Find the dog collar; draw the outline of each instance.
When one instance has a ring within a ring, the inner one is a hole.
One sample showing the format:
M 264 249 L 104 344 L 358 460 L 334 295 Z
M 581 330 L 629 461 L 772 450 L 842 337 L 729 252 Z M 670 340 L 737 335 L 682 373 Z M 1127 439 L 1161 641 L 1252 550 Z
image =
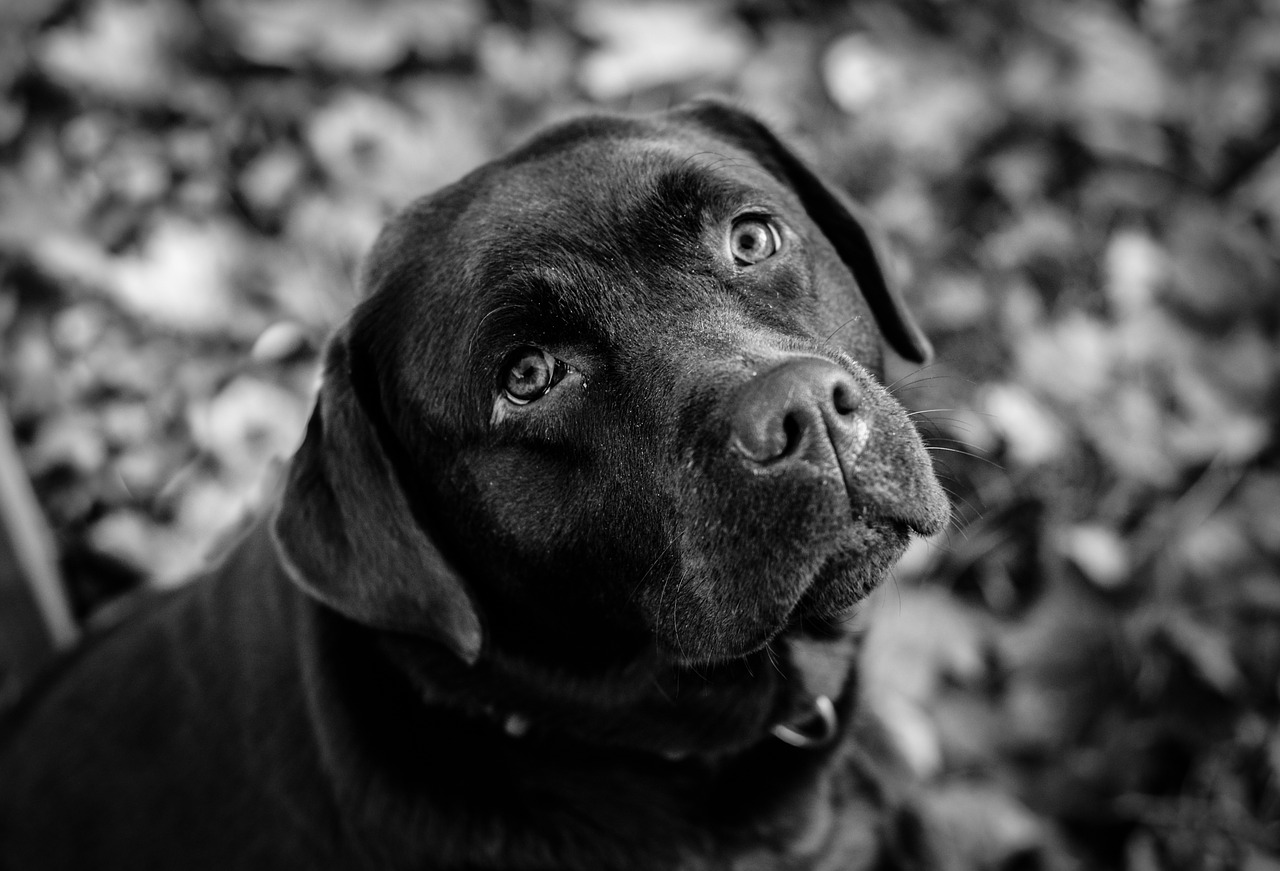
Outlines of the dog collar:
M 818 695 L 813 699 L 810 709 L 794 720 L 774 725 L 770 731 L 775 738 L 790 746 L 803 749 L 817 748 L 829 744 L 838 733 L 839 719 L 833 703 L 827 695 Z M 503 731 L 510 737 L 521 738 L 529 732 L 531 725 L 529 718 L 521 714 L 513 713 L 501 718 Z
M 777 724 L 770 729 L 773 736 L 784 743 L 797 748 L 814 748 L 824 746 L 833 740 L 838 731 L 838 718 L 834 705 L 827 695 L 819 695 L 814 698 L 810 709 L 801 716 L 792 721 Z

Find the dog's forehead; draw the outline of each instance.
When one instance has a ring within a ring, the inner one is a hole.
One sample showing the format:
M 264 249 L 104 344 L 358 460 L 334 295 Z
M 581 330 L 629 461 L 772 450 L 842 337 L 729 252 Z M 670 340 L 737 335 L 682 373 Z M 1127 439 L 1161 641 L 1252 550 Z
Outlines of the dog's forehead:
M 465 207 L 456 214 L 450 236 L 469 241 L 464 272 L 490 286 L 521 263 L 544 269 L 557 263 L 625 267 L 629 258 L 653 259 L 662 248 L 662 262 L 674 266 L 679 257 L 679 243 L 700 236 L 708 222 L 723 220 L 746 206 L 801 209 L 793 191 L 746 152 L 708 133 L 677 124 L 621 123 L 615 126 L 575 126 L 566 131 L 554 130 L 480 172 Z
M 718 207 L 727 208 L 755 199 L 757 205 L 789 206 L 802 211 L 793 191 L 744 150 L 690 123 L 665 117 L 645 118 L 591 116 L 554 126 L 504 157 L 484 165 L 447 188 L 413 203 L 388 224 L 367 261 L 362 283 L 368 294 L 408 272 L 418 276 L 448 264 L 447 273 L 473 288 L 492 285 L 500 272 L 528 259 L 522 255 L 533 253 L 542 265 L 568 255 L 578 258 L 590 257 L 592 245 L 603 256 L 626 254 L 637 230 L 661 236 L 667 224 L 681 218 L 688 224 Z
M 672 193 L 684 193 L 685 205 L 693 205 L 699 195 L 748 196 L 757 193 L 783 197 L 788 189 L 747 151 L 696 126 L 667 119 L 591 118 L 553 128 L 493 165 L 484 175 L 462 222 L 490 223 L 502 215 L 533 221 L 542 229 L 555 230 L 555 221 L 569 215 L 586 215 L 602 227 L 625 219 L 640 210 L 678 206 Z
M 518 336 L 522 341 L 581 341 L 609 348 L 642 343 L 680 313 L 706 309 L 721 300 L 716 280 L 715 228 L 748 209 L 790 214 L 795 228 L 807 219 L 797 194 L 746 150 L 694 125 L 661 117 L 655 119 L 591 118 L 553 128 L 507 156 L 483 166 L 454 185 L 409 207 L 387 227 L 366 264 L 365 286 L 386 316 L 413 320 L 424 337 L 413 344 L 446 355 L 483 355 Z
M 701 168 L 727 178 L 737 177 L 744 183 L 777 183 L 775 179 L 746 151 L 714 133 L 693 123 L 668 117 L 632 118 L 590 116 L 549 128 L 498 162 L 508 182 L 526 178 L 535 185 L 530 192 L 542 198 L 571 194 L 596 180 L 610 182 L 643 181 L 648 175 L 678 168 Z

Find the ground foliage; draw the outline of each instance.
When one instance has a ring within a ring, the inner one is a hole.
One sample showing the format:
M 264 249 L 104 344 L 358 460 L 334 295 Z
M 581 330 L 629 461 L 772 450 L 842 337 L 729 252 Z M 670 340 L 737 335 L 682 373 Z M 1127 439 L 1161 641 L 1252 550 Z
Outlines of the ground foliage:
M 43 507 L 56 531 L 77 615 L 100 620 L 130 589 L 178 583 L 248 503 L 271 457 L 288 454 L 301 435 L 323 337 L 351 303 L 355 264 L 388 211 L 514 144 L 532 125 L 592 104 L 643 110 L 709 91 L 737 97 L 799 143 L 813 162 L 866 203 L 885 229 L 901 284 L 938 348 L 937 362 L 918 372 L 897 366 L 894 390 L 916 411 L 955 499 L 956 521 L 947 533 L 916 548 L 873 602 L 867 693 L 885 716 L 957 843 L 993 868 L 1280 869 L 1280 482 L 1276 438 L 1280 311 L 1280 6 L 1273 0 L 1131 0 L 1109 3 L 998 0 L 825 3 L 778 0 L 679 2 L 249 0 L 7 0 L 0 18 L 0 387 Z

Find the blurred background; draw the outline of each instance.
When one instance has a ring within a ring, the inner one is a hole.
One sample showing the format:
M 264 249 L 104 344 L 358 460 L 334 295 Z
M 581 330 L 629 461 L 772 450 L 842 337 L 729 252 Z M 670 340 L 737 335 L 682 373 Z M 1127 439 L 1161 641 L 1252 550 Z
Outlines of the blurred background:
M 921 417 L 956 510 L 949 531 L 913 549 L 874 603 L 866 689 L 956 840 L 993 868 L 1280 869 L 1280 349 L 1280 3 L 1275 0 L 1003 0 L 615 2 L 560 0 L 5 0 L 0 6 L 0 411 L 0 502 L 6 522 L 0 582 L 0 698 L 11 698 L 28 678 L 33 653 L 20 618 L 55 582 L 70 604 L 59 633 L 110 619 L 137 591 L 180 584 L 256 500 L 272 457 L 288 456 L 302 435 L 324 337 L 351 305 L 357 263 L 388 213 L 515 144 L 535 126 L 585 108 L 661 109 L 690 96 L 719 92 L 758 112 L 830 179 L 864 202 L 888 236 L 898 280 L 939 354 L 926 369 L 890 366 L 894 392 Z

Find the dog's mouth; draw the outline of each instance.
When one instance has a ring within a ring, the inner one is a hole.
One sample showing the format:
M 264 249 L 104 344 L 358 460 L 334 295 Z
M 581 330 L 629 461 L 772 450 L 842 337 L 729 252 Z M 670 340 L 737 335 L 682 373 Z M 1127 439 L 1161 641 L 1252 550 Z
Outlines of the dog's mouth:
M 702 667 L 738 660 L 759 652 L 778 636 L 789 633 L 821 638 L 839 636 L 847 631 L 861 604 L 884 579 L 911 539 L 911 529 L 905 522 L 861 519 L 848 527 L 826 555 L 811 561 L 809 570 L 733 579 L 731 596 L 712 603 L 688 602 L 688 611 L 659 624 L 669 632 L 659 632 L 659 643 L 680 666 Z
M 785 632 L 822 638 L 839 636 L 848 631 L 867 598 L 888 576 L 890 566 L 901 552 L 896 549 L 892 554 L 868 561 L 865 555 L 834 554 L 823 564 L 783 622 Z M 903 525 L 899 525 L 894 535 L 902 537 L 903 549 L 910 534 Z
M 779 620 L 778 631 L 761 642 L 762 647 L 778 634 L 794 634 L 820 638 L 834 638 L 849 631 L 866 599 L 888 576 L 891 568 L 904 551 L 912 534 L 906 523 L 888 522 L 869 526 L 863 535 L 877 540 L 874 550 L 838 551 L 827 558 L 805 586 L 794 607 Z

